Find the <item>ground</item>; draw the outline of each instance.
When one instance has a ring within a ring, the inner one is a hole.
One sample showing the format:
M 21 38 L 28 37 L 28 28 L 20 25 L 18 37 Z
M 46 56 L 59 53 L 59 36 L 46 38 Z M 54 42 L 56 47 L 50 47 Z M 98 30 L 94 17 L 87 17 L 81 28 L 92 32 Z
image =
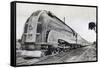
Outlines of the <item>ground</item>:
M 71 50 L 70 50 L 66 52 L 62 52 L 58 54 L 54 55 L 47 56 L 40 58 L 27 59 L 23 59 L 21 56 L 17 57 L 17 65 L 28 65 L 41 64 L 55 63 L 59 63 L 70 62 L 74 62 L 87 61 L 96 61 L 96 49 L 95 45 L 92 45 L 84 47 Z

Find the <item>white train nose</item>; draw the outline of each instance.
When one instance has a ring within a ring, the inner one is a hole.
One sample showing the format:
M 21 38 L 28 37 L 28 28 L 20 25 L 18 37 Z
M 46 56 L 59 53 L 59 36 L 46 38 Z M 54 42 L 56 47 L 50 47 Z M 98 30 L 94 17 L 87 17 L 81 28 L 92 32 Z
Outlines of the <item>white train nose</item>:
M 37 50 L 33 51 L 29 51 L 23 50 L 21 53 L 22 56 L 25 57 L 41 57 L 42 53 L 42 52 Z

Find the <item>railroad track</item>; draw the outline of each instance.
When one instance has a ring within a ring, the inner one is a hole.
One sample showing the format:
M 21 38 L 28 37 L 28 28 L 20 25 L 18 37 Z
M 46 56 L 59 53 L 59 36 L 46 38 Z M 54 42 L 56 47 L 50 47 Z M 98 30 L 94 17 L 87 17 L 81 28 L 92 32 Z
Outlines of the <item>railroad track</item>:
M 39 64 L 43 64 L 56 63 L 70 62 L 73 62 L 73 60 L 71 58 L 72 58 L 76 59 L 85 52 L 88 48 L 84 47 L 80 48 L 79 48 L 71 50 L 67 52 L 62 52 L 58 54 L 49 56 L 45 57 L 47 58 L 43 57 L 45 58 L 41 60 L 39 59 L 35 59 L 25 60 L 22 62 L 18 63 L 18 65 L 30 65 Z M 75 56 L 76 58 L 74 58 Z M 71 61 L 69 60 L 71 59 Z
M 64 53 L 60 53 L 60 56 L 59 54 L 52 56 L 50 56 L 45 59 L 35 63 L 36 64 L 46 63 L 50 63 L 51 62 L 52 64 L 54 60 L 55 62 L 58 58 L 59 59 L 65 55 Z
M 72 50 L 71 50 L 68 52 L 61 53 L 54 56 L 51 56 L 41 61 L 34 63 L 37 64 L 42 64 L 55 63 L 60 63 L 67 62 L 67 60 L 72 59 L 70 58 L 75 57 L 75 60 L 77 58 L 84 53 L 87 49 L 88 48 L 80 48 Z M 68 60 L 68 62 L 69 62 L 69 61 Z

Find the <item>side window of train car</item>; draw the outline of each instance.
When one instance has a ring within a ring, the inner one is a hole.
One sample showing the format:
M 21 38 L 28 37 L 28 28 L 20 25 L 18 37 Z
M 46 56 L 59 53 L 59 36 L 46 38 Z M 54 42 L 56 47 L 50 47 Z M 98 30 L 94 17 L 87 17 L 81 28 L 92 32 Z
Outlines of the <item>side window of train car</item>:
M 41 33 L 42 31 L 42 25 L 43 24 L 39 23 L 37 25 L 37 33 Z

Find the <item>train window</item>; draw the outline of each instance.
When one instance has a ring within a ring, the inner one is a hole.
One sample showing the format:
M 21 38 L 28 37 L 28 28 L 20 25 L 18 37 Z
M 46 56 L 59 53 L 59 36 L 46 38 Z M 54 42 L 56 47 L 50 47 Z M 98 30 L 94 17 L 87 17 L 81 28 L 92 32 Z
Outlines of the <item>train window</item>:
M 27 33 L 28 24 L 25 24 L 24 31 L 24 33 Z
M 37 28 L 37 33 L 41 33 L 42 31 L 42 24 L 40 23 L 38 23 Z

